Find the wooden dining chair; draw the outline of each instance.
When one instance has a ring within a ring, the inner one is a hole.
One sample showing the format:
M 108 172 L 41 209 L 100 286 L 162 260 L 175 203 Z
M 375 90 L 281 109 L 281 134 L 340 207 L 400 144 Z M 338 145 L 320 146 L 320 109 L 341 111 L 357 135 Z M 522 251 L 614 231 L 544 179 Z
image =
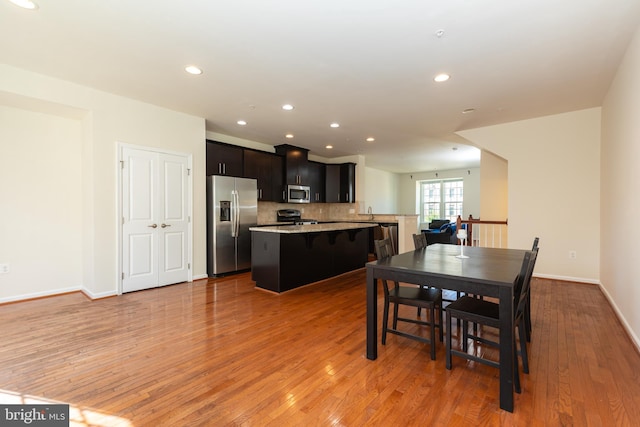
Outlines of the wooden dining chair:
M 468 353 L 468 339 L 481 343 L 496 347 L 500 346 L 499 342 L 492 341 L 474 334 L 470 334 L 468 326 L 470 322 L 499 329 L 499 304 L 489 301 L 468 296 L 464 296 L 446 307 L 446 323 L 447 327 L 446 350 L 446 369 L 452 369 L 452 355 L 499 368 L 500 363 L 495 361 Z M 518 355 L 522 357 L 523 372 L 529 373 L 524 316 L 531 277 L 537 256 L 538 250 L 527 251 L 524 257 L 520 273 L 516 281 L 514 291 L 514 328 L 518 327 L 519 335 L 520 351 L 518 351 L 515 333 L 513 342 L 514 356 L 514 370 L 513 374 L 515 390 L 517 394 L 521 392 L 519 373 Z M 452 317 L 462 320 L 462 335 L 459 340 L 463 351 L 452 349 Z
M 407 285 L 401 285 L 397 282 L 390 283 L 386 280 L 382 279 L 384 294 L 384 307 L 382 325 L 382 344 L 386 345 L 386 333 L 391 333 L 430 344 L 430 351 L 431 359 L 435 361 L 436 355 L 435 347 L 436 341 L 436 327 L 439 331 L 439 341 L 443 342 L 443 323 L 442 292 L 438 289 Z M 427 310 L 428 316 L 427 321 L 402 317 L 399 316 L 399 305 L 411 306 Z M 379 261 L 391 257 L 394 252 L 389 239 L 375 240 L 376 255 Z M 398 329 L 398 322 L 404 322 L 428 326 L 430 330 L 429 338 L 404 331 Z M 388 327 L 390 304 L 394 304 L 392 327 Z

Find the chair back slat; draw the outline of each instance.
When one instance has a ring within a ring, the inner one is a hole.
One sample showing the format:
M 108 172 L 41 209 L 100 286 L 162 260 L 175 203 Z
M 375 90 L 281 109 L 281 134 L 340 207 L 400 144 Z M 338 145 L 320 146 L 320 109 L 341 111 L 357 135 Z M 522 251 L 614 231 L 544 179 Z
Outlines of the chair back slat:
M 516 287 L 515 304 L 516 302 L 516 315 L 525 310 L 527 303 L 528 296 L 532 275 L 535 265 L 539 249 L 535 248 L 534 250 L 527 252 L 523 261 L 523 266 L 524 272 L 521 268 L 521 272 L 518 278 L 518 284 Z
M 375 245 L 376 256 L 379 260 L 393 256 L 393 248 L 391 242 L 389 238 L 384 239 L 376 240 Z
M 421 233 L 417 234 L 413 234 L 413 238 L 414 244 L 415 249 L 420 249 L 426 247 L 427 245 L 426 235 L 424 233 Z
M 393 256 L 393 248 L 391 242 L 389 238 L 375 240 L 374 243 L 376 256 L 378 260 L 381 260 Z M 390 286 L 386 279 L 382 279 L 381 281 L 383 284 L 383 289 L 386 297 L 388 297 L 390 290 Z M 395 288 L 399 287 L 399 283 L 394 281 L 393 285 Z
M 520 299 L 523 289 L 526 276 L 529 266 L 532 253 L 531 251 L 527 251 L 524 256 L 523 261 L 521 265 L 521 269 L 516 279 L 514 290 L 514 305 L 516 308 L 519 303 Z

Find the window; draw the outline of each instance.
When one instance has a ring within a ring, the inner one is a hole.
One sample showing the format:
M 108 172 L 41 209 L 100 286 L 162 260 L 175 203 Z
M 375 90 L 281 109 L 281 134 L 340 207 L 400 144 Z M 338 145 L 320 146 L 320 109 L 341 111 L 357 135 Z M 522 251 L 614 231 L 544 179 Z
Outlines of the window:
M 444 180 L 420 181 L 420 188 L 421 222 L 427 223 L 435 219 L 448 219 L 454 223 L 458 216 L 462 216 L 463 210 L 463 179 L 454 179 L 452 180 Z

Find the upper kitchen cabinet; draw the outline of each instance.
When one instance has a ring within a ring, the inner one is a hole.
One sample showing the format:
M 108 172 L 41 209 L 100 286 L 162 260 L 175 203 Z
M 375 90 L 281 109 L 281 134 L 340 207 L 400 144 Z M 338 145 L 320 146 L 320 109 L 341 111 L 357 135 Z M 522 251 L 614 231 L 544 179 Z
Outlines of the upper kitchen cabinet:
M 223 143 L 207 140 L 206 159 L 206 175 L 224 175 L 238 177 L 243 177 L 243 149 L 239 147 Z
M 244 177 L 257 179 L 258 201 L 267 201 L 282 202 L 283 174 L 283 157 L 279 155 L 248 149 L 244 149 Z
M 301 148 L 292 146 L 287 144 L 275 146 L 276 153 L 284 156 L 285 160 L 284 168 L 285 170 L 285 178 L 286 184 L 297 185 L 309 185 L 309 180 L 308 150 Z
M 312 161 L 308 161 L 308 172 L 310 191 L 310 201 L 313 203 L 320 203 L 325 202 L 325 164 Z
M 351 203 L 355 202 L 355 163 L 346 163 L 342 164 L 326 164 L 326 203 Z

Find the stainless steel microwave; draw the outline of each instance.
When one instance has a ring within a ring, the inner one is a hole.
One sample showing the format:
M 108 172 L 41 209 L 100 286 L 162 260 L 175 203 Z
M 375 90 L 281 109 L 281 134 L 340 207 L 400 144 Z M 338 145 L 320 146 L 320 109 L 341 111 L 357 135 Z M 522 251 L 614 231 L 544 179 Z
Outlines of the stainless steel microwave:
M 289 203 L 310 203 L 310 186 L 294 185 L 287 185 L 287 196 L 286 201 Z

